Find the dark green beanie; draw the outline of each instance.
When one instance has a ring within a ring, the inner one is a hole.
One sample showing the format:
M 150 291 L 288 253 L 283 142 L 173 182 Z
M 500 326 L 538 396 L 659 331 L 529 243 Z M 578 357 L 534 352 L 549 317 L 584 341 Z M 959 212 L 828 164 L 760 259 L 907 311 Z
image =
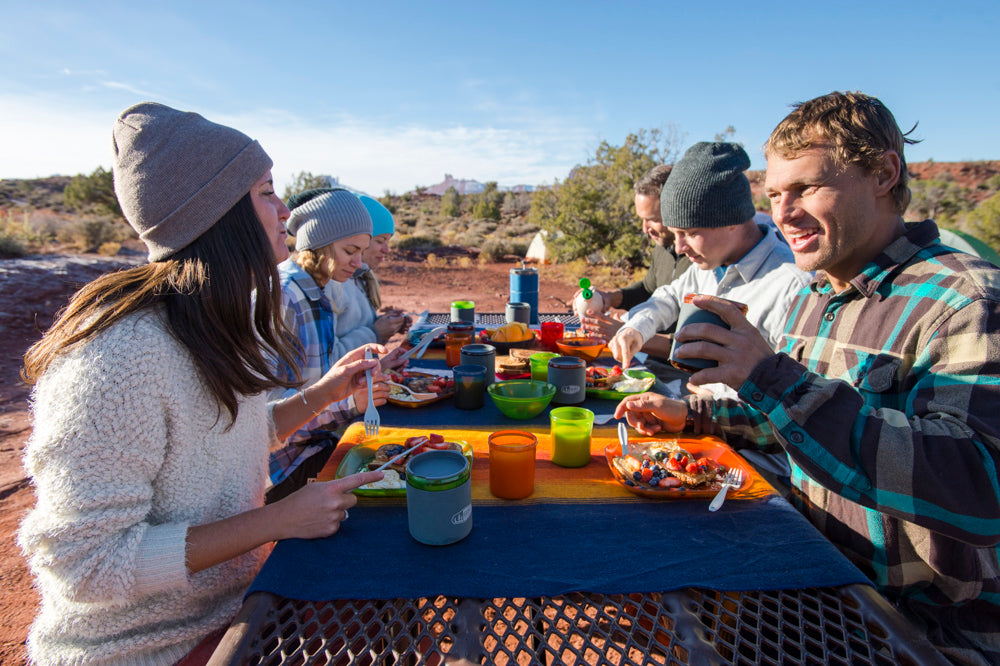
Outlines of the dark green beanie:
M 721 142 L 701 142 L 692 146 L 675 165 L 661 192 L 660 202 L 662 219 L 665 226 L 684 229 L 695 228 L 717 228 L 742 224 L 753 218 L 755 213 L 749 181 L 743 172 L 750 167 L 750 159 L 742 147 L 737 144 Z

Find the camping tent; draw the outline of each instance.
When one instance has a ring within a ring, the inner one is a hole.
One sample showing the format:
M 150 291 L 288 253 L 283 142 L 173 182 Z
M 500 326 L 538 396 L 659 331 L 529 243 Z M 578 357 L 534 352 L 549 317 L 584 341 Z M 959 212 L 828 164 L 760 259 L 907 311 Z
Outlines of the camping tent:
M 939 228 L 940 239 L 942 243 L 961 251 L 978 256 L 1000 267 L 1000 255 L 983 241 L 970 234 L 956 230 Z
M 549 259 L 546 241 L 550 233 L 545 230 L 540 230 L 533 238 L 525 254 L 525 260 L 530 261 L 536 261 L 542 264 L 549 264 Z M 557 230 L 555 237 L 561 236 L 563 232 Z

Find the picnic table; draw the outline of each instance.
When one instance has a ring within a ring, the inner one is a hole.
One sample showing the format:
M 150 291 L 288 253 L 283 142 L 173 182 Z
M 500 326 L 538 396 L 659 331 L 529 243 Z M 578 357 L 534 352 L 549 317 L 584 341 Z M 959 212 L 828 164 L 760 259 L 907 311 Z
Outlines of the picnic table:
M 942 656 L 869 585 L 868 580 L 758 474 L 715 513 L 707 512 L 708 499 L 649 499 L 633 493 L 612 477 L 604 449 L 616 441 L 615 423 L 595 426 L 589 465 L 572 470 L 552 464 L 547 415 L 519 422 L 504 416 L 487 400 L 483 410 L 460 411 L 448 399 L 421 408 L 383 407 L 381 439 L 436 432 L 472 446 L 473 531 L 462 541 L 442 548 L 420 544 L 408 535 L 405 497 L 361 497 L 336 536 L 324 539 L 282 541 L 275 546 L 210 664 L 397 664 L 487 663 L 492 664 L 946 664 Z M 538 438 L 535 490 L 526 500 L 500 500 L 489 493 L 487 436 L 493 431 L 511 428 L 533 432 Z M 362 423 L 349 428 L 318 479 L 333 479 L 354 445 L 367 442 Z M 433 350 L 413 365 L 444 369 L 440 353 Z M 585 407 L 613 412 L 614 402 L 588 399 Z

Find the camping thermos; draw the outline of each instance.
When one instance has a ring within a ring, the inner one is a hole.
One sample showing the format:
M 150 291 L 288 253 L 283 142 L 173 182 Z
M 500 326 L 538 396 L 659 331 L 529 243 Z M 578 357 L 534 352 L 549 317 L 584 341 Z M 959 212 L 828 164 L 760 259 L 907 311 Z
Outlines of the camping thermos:
M 447 545 L 464 539 L 472 529 L 471 480 L 469 460 L 461 452 L 450 450 L 435 450 L 422 453 L 412 458 L 406 465 L 406 489 L 408 525 L 411 536 L 416 540 L 427 545 Z
M 586 364 L 584 360 L 578 357 L 562 356 L 557 356 L 548 360 L 548 382 L 556 386 L 557 390 L 552 400 L 552 404 L 571 405 L 576 405 L 584 402 L 586 395 Z
M 487 387 L 495 381 L 496 373 L 496 349 L 493 345 L 478 343 L 474 343 L 463 346 L 460 353 L 460 361 L 461 365 L 479 365 L 485 368 L 485 384 Z
M 517 302 L 526 303 L 530 306 L 530 326 L 539 324 L 538 309 L 538 297 L 539 275 L 537 269 L 531 267 L 527 267 L 510 269 L 510 288 L 509 301 L 513 303 Z

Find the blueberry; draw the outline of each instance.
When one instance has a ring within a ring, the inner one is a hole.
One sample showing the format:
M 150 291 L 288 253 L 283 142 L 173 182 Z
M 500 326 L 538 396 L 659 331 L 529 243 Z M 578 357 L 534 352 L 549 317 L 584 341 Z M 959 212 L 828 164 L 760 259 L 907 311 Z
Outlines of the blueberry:
M 641 481 L 642 476 L 640 472 L 637 471 L 633 473 L 632 478 L 636 481 Z
M 646 458 L 642 460 L 641 466 L 644 468 L 649 468 L 651 465 L 650 459 Z
M 661 450 L 659 450 L 654 452 L 653 456 L 655 460 L 660 461 L 661 461 L 666 457 L 666 453 Z

